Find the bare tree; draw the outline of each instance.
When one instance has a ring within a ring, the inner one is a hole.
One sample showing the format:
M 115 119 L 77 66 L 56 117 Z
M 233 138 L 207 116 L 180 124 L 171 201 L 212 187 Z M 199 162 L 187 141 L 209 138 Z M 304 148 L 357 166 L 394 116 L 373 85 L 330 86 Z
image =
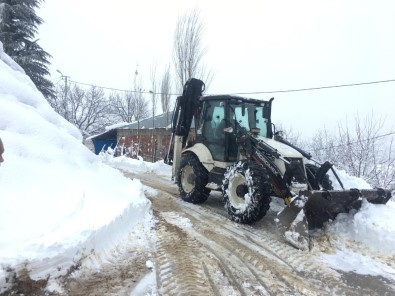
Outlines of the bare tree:
M 337 163 L 337 156 L 336 147 L 338 146 L 338 142 L 335 136 L 330 134 L 326 128 L 317 131 L 313 136 L 308 142 L 307 146 L 307 150 L 313 154 L 315 158 L 323 162 L 325 161 L 329 161 L 332 163 Z
M 339 122 L 338 129 L 338 139 L 340 151 L 338 153 L 340 159 L 341 155 L 345 164 L 347 164 L 347 170 L 353 175 L 359 177 L 371 178 L 371 171 L 373 168 L 373 161 L 374 153 L 378 148 L 377 137 L 382 130 L 383 122 L 381 119 L 375 120 L 372 114 L 366 116 L 362 121 L 357 113 L 354 120 L 354 127 L 349 128 L 348 124 L 343 125 Z
M 84 136 L 88 136 L 96 133 L 102 130 L 107 125 L 112 123 L 109 116 L 109 102 L 102 89 L 93 85 L 89 90 L 86 91 L 74 84 L 68 86 L 67 93 L 64 89 L 65 85 L 61 86 L 57 88 L 57 94 L 55 98 L 49 100 L 52 107 L 67 120 L 80 129 Z
M 338 123 L 337 136 L 332 136 L 326 131 L 321 131 L 314 136 L 310 144 L 315 157 L 321 161 L 328 160 L 335 164 L 336 166 L 345 170 L 351 175 L 362 178 L 374 186 L 387 188 L 390 187 L 395 188 L 395 154 L 393 150 L 393 138 L 389 141 L 381 135 L 386 134 L 383 130 L 384 121 L 381 118 L 377 119 L 371 113 L 362 120 L 357 113 L 354 119 L 353 125 Z
M 69 105 L 67 97 L 67 85 L 65 84 L 61 84 L 63 85 L 58 85 L 56 88 L 56 94 L 54 98 L 49 97 L 47 98 L 48 102 L 55 111 L 67 120 L 71 122 L 71 118 L 69 115 Z
M 142 78 L 139 74 L 137 70 L 136 69 L 135 76 L 133 82 L 133 90 L 132 94 L 134 107 L 134 115 L 133 113 L 135 120 L 138 121 L 138 125 L 140 121 L 140 120 L 148 117 L 149 115 L 149 110 L 148 103 L 145 98 L 144 95 L 145 90 L 143 88 Z
M 373 181 L 372 183 L 385 188 L 390 188 L 395 190 L 395 158 L 393 144 L 394 146 L 394 138 L 392 138 L 387 142 L 386 147 L 382 153 L 377 153 L 375 150 L 373 162 L 374 164 Z
M 118 93 L 114 94 L 111 94 L 110 97 L 111 112 L 118 120 L 129 123 L 133 121 L 133 119 L 135 112 L 134 108 L 135 108 L 134 98 L 135 98 L 131 92 L 127 92 L 122 95 Z
M 291 127 L 286 127 L 280 122 L 276 124 L 276 132 L 279 132 L 282 137 L 286 140 L 292 144 L 302 148 L 307 144 L 303 142 L 301 138 L 301 133 L 299 132 L 293 131 L 295 130 Z
M 95 86 L 91 86 L 91 87 L 86 93 L 83 102 L 76 107 L 75 112 L 75 123 L 80 130 L 85 131 L 87 135 L 93 134 L 97 133 L 103 129 L 103 128 L 111 123 L 108 116 L 108 101 L 104 93 L 103 89 Z
M 161 98 L 161 104 L 163 113 L 166 113 L 167 119 L 166 123 L 169 124 L 169 113 L 171 105 L 171 90 L 172 86 L 171 84 L 170 67 L 167 67 L 162 77 L 161 82 L 160 88 Z
M 210 71 L 208 71 L 202 61 L 205 51 L 202 46 L 203 25 L 198 10 L 194 9 L 193 11 L 187 12 L 178 19 L 176 26 L 174 38 L 174 53 L 173 58 L 175 71 L 177 78 L 177 89 L 181 92 L 186 81 L 192 77 L 202 79 L 205 83 L 207 89 L 211 81 L 213 76 Z

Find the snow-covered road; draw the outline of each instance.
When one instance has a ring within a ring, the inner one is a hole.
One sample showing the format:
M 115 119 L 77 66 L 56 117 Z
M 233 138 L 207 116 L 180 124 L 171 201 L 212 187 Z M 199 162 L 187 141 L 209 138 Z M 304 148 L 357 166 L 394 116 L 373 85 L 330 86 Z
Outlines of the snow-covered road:
M 236 224 L 228 219 L 219 194 L 212 192 L 208 201 L 201 205 L 185 203 L 179 198 L 176 186 L 170 180 L 151 174 L 139 174 L 139 179 L 147 185 L 146 194 L 151 201 L 156 221 L 156 240 L 153 255 L 157 278 L 158 293 L 162 295 L 326 295 L 393 295 L 395 282 L 390 273 L 394 271 L 395 261 L 393 257 L 376 256 L 375 260 L 380 261 L 390 269 L 389 277 L 365 275 L 350 272 L 338 271 L 323 262 L 322 255 L 334 253 L 336 242 L 324 231 L 317 234 L 313 240 L 313 249 L 309 252 L 300 251 L 288 245 L 277 230 L 273 222 L 276 211 L 276 204 L 272 203 L 273 210 L 260 222 L 252 226 Z M 357 246 L 349 245 L 350 250 L 361 252 Z M 130 173 L 124 173 L 129 177 L 138 177 Z

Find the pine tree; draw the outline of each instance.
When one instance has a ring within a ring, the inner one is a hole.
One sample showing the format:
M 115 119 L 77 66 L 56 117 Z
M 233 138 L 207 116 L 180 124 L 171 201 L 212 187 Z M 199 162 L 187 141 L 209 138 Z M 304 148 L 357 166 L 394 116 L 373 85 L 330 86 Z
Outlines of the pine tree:
M 20 65 L 36 86 L 43 94 L 46 98 L 55 96 L 54 84 L 44 76 L 50 74 L 48 68 L 50 64 L 49 59 L 51 55 L 44 51 L 34 38 L 38 31 L 38 26 L 44 22 L 35 12 L 35 8 L 38 8 L 43 0 L 0 0 L 0 40 L 3 44 L 4 51 Z

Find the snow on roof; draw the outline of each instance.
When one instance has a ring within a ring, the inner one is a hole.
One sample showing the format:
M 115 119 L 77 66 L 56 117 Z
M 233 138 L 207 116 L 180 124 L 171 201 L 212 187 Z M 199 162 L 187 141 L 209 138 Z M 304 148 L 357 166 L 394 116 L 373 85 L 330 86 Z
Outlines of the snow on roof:
M 87 136 L 86 140 L 91 140 L 98 137 L 102 136 L 108 133 L 109 132 L 119 128 L 121 128 L 130 124 L 130 123 L 125 122 L 121 122 L 119 123 L 113 124 L 105 127 L 105 131 L 102 132 L 88 137 Z
M 168 113 L 164 113 L 159 115 L 154 116 L 154 122 L 152 116 L 151 117 L 140 120 L 140 122 L 135 121 L 135 122 L 129 124 L 122 127 L 120 128 L 123 129 L 136 129 L 140 128 L 141 129 L 145 128 L 148 129 L 152 129 L 153 127 L 153 121 L 155 125 L 155 128 L 166 128 L 170 125 L 171 127 L 171 123 L 173 112 L 174 111 L 169 111 Z
M 119 123 L 113 124 L 109 126 L 106 126 L 105 129 L 106 131 L 118 128 L 120 128 L 126 125 L 131 124 L 126 122 L 125 122 L 121 122 Z

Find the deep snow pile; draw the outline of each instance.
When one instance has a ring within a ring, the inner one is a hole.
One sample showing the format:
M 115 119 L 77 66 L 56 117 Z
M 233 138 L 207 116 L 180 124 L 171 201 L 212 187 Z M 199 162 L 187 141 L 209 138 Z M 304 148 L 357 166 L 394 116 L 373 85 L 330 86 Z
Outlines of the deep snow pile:
M 162 161 L 164 160 L 153 163 L 149 162 L 145 162 L 142 158 L 138 159 L 134 159 L 123 156 L 119 157 L 113 157 L 115 151 L 110 148 L 105 152 L 100 153 L 100 159 L 105 163 L 115 168 L 127 171 L 134 173 L 138 172 L 145 173 L 155 173 L 156 175 L 165 176 L 171 178 L 171 174 L 172 168 L 168 165 Z
M 357 212 L 339 214 L 335 220 L 326 227 L 325 232 L 330 239 L 333 248 L 331 252 L 321 254 L 321 259 L 335 269 L 347 271 L 352 271 L 360 274 L 379 275 L 389 278 L 395 281 L 395 251 L 394 247 L 395 243 L 395 202 L 391 200 L 385 205 L 375 205 L 364 201 L 360 210 Z
M 330 252 L 321 254 L 321 259 L 335 269 L 347 271 L 352 271 L 360 274 L 379 275 L 395 280 L 395 263 L 394 259 L 395 251 L 395 205 L 394 196 L 395 192 L 392 192 L 392 198 L 386 205 L 378 204 L 373 204 L 363 201 L 361 209 L 357 211 L 339 214 L 333 222 L 328 224 L 324 230 L 319 232 L 324 234 L 331 239 L 332 249 Z M 337 170 L 337 173 L 342 181 L 345 189 L 355 188 L 364 189 L 371 189 L 372 187 L 363 179 L 348 175 L 344 170 Z M 341 190 L 340 184 L 336 180 L 331 171 L 329 174 L 335 189 Z
M 391 200 L 385 205 L 375 205 L 364 201 L 360 210 L 354 214 L 349 215 L 345 214 L 340 214 L 334 223 L 329 227 L 328 231 L 333 234 L 338 236 L 342 236 L 347 239 L 366 245 L 373 250 L 377 250 L 379 253 L 384 254 L 395 255 L 395 225 L 394 221 L 395 207 L 395 202 Z
M 118 171 L 104 164 L 82 144 L 82 137 L 78 130 L 55 112 L 19 66 L 10 59 L 3 51 L 0 42 L 0 135 L 5 145 L 4 162 L 0 168 L 0 292 L 8 286 L 5 279 L 7 267 L 16 268 L 26 262 L 36 262 L 43 259 L 47 261 L 43 266 L 38 264 L 36 270 L 31 270 L 31 275 L 39 278 L 48 274 L 65 273 L 69 267 L 89 252 L 95 250 L 95 264 L 105 261 L 110 251 L 132 231 L 140 231 L 144 234 L 151 221 L 150 202 L 145 198 L 142 184 L 137 180 L 129 180 Z M 50 258 L 58 258 L 51 263 Z

